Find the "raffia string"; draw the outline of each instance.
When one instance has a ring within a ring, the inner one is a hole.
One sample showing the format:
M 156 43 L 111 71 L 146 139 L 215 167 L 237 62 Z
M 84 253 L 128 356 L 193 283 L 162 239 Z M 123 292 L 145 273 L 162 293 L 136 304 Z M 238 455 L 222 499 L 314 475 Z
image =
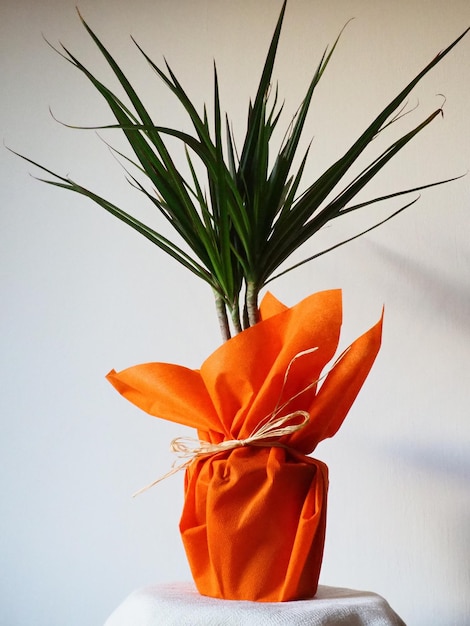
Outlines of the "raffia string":
M 309 412 L 298 410 L 279 417 L 280 413 L 295 399 L 318 384 L 327 374 L 312 382 L 285 402 L 279 406 L 292 365 L 298 359 L 319 349 L 315 347 L 297 353 L 290 361 L 286 370 L 278 401 L 272 413 L 266 417 L 259 423 L 248 437 L 243 439 L 225 440 L 219 443 L 212 443 L 195 438 L 185 437 L 180 437 L 173 439 L 170 445 L 170 450 L 180 458 L 188 460 L 178 465 L 173 464 L 172 469 L 164 475 L 146 486 L 135 492 L 132 497 L 136 497 L 176 473 L 188 467 L 197 458 L 247 446 L 276 447 L 289 448 L 275 439 L 292 434 L 304 428 L 310 419 Z M 348 347 L 335 362 L 333 367 L 340 361 L 349 349 Z M 298 417 L 302 418 L 299 423 L 289 424 Z
M 180 437 L 173 439 L 170 445 L 170 450 L 180 458 L 185 458 L 189 460 L 174 467 L 163 476 L 133 494 L 133 498 L 174 474 L 186 468 L 197 458 L 204 456 L 211 455 L 245 446 L 272 446 L 287 447 L 282 444 L 272 440 L 295 432 L 301 429 L 306 425 L 310 418 L 307 412 L 299 410 L 279 418 L 273 416 L 263 425 L 258 428 L 247 438 L 235 440 L 225 440 L 216 444 L 194 438 Z M 286 425 L 290 421 L 299 416 L 303 417 L 301 423 Z

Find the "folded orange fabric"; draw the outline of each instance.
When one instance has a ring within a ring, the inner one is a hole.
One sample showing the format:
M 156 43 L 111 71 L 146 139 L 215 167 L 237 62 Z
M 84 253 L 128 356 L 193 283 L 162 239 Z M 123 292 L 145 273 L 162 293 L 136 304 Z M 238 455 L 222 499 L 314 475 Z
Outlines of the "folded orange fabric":
M 325 531 L 328 476 L 326 464 L 308 457 L 320 441 L 336 434 L 364 381 L 380 348 L 382 319 L 354 342 L 325 375 L 325 369 L 337 352 L 342 318 L 341 290 L 331 290 L 312 295 L 290 309 L 268 294 L 261 303 L 261 321 L 223 344 L 196 370 L 166 363 L 152 363 L 135 366 L 118 373 L 113 370 L 107 378 L 124 397 L 152 415 L 196 428 L 200 439 L 215 444 L 225 441 L 246 439 L 281 407 L 281 417 L 300 411 L 308 413 L 309 421 L 295 432 L 277 438 L 197 457 L 187 468 L 185 482 L 185 502 L 180 524 L 183 541 L 195 582 L 201 594 L 228 599 L 267 601 L 283 601 L 313 597 L 316 591 L 322 558 Z

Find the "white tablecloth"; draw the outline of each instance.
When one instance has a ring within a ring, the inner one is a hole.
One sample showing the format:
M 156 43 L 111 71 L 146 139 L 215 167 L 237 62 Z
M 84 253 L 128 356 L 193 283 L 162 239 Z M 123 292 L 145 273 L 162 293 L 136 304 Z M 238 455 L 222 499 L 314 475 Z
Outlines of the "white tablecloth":
M 154 585 L 137 590 L 127 597 L 108 619 L 104 626 L 292 626 L 405 626 L 403 622 L 382 597 L 374 593 L 320 585 L 314 599 L 291 602 L 275 603 L 266 603 L 222 600 L 200 596 L 192 583 L 175 583 Z

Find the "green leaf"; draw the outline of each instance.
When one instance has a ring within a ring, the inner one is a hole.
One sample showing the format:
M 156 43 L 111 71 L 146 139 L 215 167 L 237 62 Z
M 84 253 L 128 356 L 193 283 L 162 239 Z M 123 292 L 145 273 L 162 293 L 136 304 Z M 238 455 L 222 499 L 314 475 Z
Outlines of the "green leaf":
M 456 180 L 451 178 L 382 195 L 367 201 L 355 202 L 355 198 L 394 157 L 440 114 L 439 108 L 407 133 L 390 140 L 388 148 L 364 165 L 359 162 L 377 135 L 396 128 L 395 122 L 411 112 L 404 109 L 405 100 L 422 78 L 452 50 L 467 33 L 468 29 L 424 67 L 373 120 L 344 154 L 298 195 L 310 148 L 305 151 L 295 171 L 293 166 L 316 88 L 331 60 L 343 31 L 323 54 L 314 71 L 305 94 L 276 154 L 271 153 L 273 134 L 281 119 L 283 104 L 279 105 L 279 91 L 271 83 L 286 7 L 284 0 L 270 43 L 254 99 L 249 102 L 246 131 L 239 144 L 242 150 L 239 154 L 229 115 L 222 111 L 217 72 L 214 62 L 213 111 L 208 115 L 206 104 L 200 113 L 166 61 L 161 69 L 133 39 L 148 65 L 174 96 L 192 125 L 190 132 L 155 124 L 147 108 L 115 59 L 80 14 L 82 24 L 113 75 L 121 95 L 103 83 L 64 46 L 55 51 L 82 73 L 108 105 L 114 119 L 113 123 L 91 127 L 124 133 L 131 150 L 131 157 L 113 149 L 133 170 L 125 169 L 128 181 L 172 227 L 180 242 L 175 243 L 105 198 L 25 157 L 30 162 L 53 178 L 44 182 L 81 194 L 141 234 L 209 285 L 215 293 L 217 312 L 224 338 L 229 337 L 227 315 L 231 316 L 235 332 L 241 331 L 240 312 L 243 307 L 245 323 L 256 324 L 258 292 L 264 285 L 287 272 L 359 237 L 391 219 L 415 203 L 415 199 L 367 229 L 279 272 L 280 266 L 327 223 L 352 212 L 372 207 L 382 202 Z M 166 145 L 171 137 L 182 148 L 187 168 L 184 176 Z M 359 171 L 350 182 L 344 182 L 354 166 Z

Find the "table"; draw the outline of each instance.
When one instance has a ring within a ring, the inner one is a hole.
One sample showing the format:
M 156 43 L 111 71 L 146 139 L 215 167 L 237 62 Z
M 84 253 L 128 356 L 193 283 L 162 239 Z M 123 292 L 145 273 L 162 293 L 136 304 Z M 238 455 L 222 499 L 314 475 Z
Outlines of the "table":
M 375 593 L 320 585 L 314 599 L 279 603 L 267 603 L 223 600 L 201 596 L 192 583 L 179 583 L 153 585 L 134 591 L 123 601 L 107 620 L 103 626 L 284 626 L 405 626 L 404 622 L 392 609 L 383 597 Z

